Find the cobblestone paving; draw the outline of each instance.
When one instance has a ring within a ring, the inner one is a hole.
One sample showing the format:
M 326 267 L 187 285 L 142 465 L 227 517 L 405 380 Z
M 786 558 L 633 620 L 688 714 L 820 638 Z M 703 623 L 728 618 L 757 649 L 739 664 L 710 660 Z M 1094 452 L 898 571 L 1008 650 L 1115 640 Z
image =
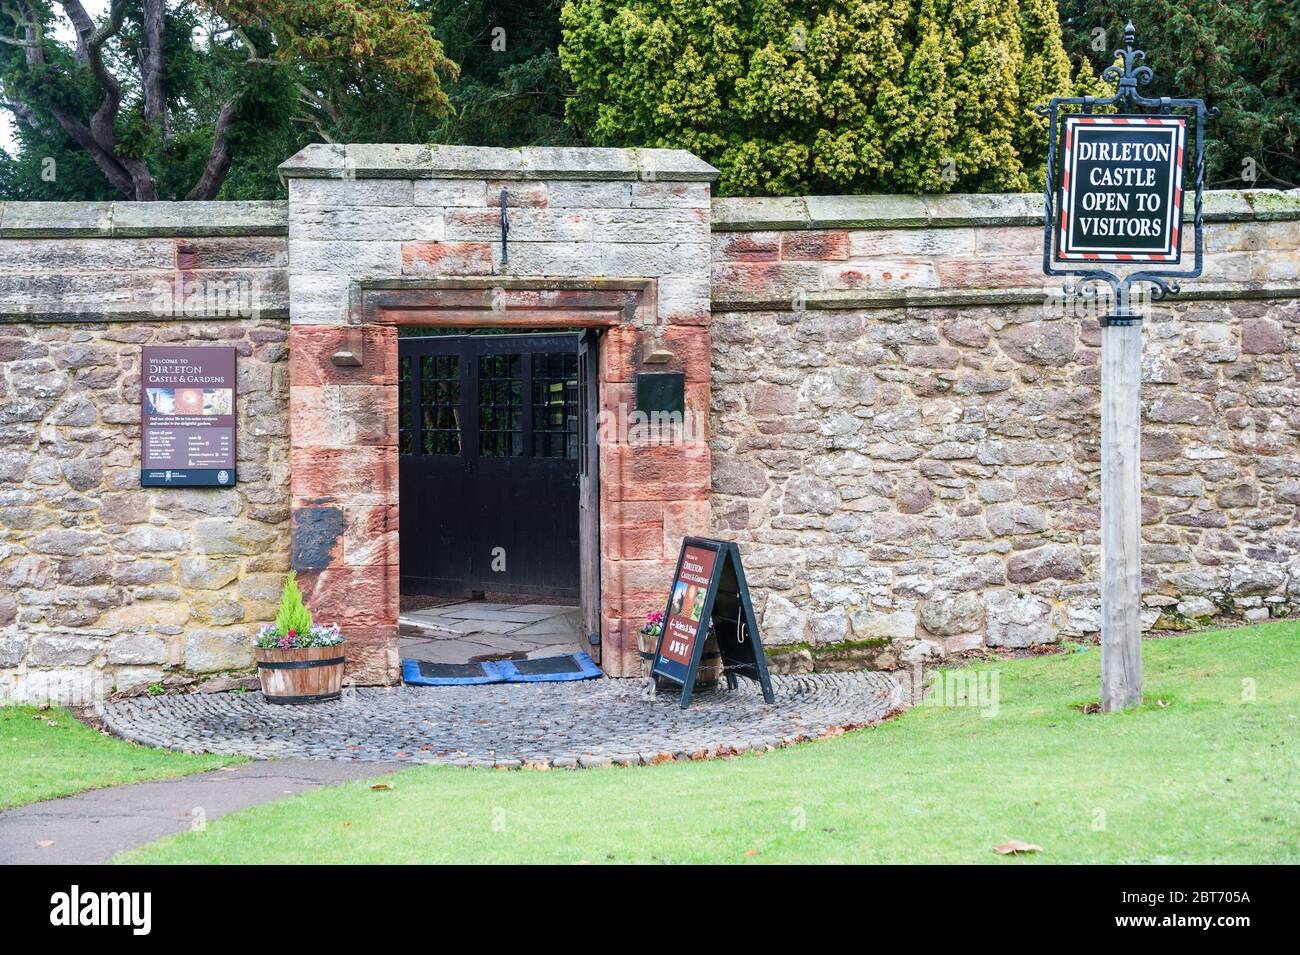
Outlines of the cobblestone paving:
M 202 694 L 136 698 L 106 703 L 103 719 L 113 732 L 141 743 L 188 751 L 246 755 L 257 758 L 298 757 L 516 768 L 527 766 L 569 768 L 662 762 L 671 758 L 702 758 L 781 746 L 873 723 L 902 708 L 904 695 L 898 683 L 884 672 L 773 676 L 776 705 L 765 705 L 755 683 L 742 678 L 737 689 L 699 690 L 690 709 L 681 711 L 676 693 L 645 699 L 643 681 L 606 679 L 564 683 L 437 687 L 359 688 L 335 702 L 301 706 L 268 705 L 258 693 Z

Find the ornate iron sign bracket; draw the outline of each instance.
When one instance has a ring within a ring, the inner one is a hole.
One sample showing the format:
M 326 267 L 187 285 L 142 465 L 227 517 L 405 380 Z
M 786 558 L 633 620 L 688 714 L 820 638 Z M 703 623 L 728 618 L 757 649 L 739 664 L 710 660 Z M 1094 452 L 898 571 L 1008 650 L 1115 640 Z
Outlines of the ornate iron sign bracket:
M 1202 210 L 1205 167 L 1203 134 L 1205 122 L 1218 113 L 1218 109 L 1208 109 L 1200 98 L 1143 97 L 1137 90 L 1153 79 L 1153 71 L 1145 64 L 1146 52 L 1134 48 L 1136 31 L 1130 19 L 1124 30 L 1125 47 L 1113 53 L 1117 62 L 1103 70 L 1103 78 L 1117 84 L 1116 95 L 1109 97 L 1053 97 L 1048 105 L 1034 108 L 1038 115 L 1049 118 L 1049 144 L 1044 194 L 1045 202 L 1043 268 L 1045 275 L 1070 276 L 1075 280 L 1063 287 L 1066 294 L 1080 294 L 1080 287 L 1092 282 L 1107 282 L 1113 292 L 1112 312 L 1100 320 L 1102 326 L 1140 324 L 1142 317 L 1131 308 L 1131 287 L 1136 282 L 1151 282 L 1155 287 L 1151 297 L 1158 301 L 1181 290 L 1177 280 L 1201 276 L 1204 256 Z M 1058 122 L 1061 116 L 1092 115 L 1098 108 L 1116 107 L 1119 112 L 1147 112 L 1155 116 L 1172 116 L 1176 109 L 1195 111 L 1195 192 L 1193 225 L 1195 238 L 1195 257 L 1193 269 L 1185 270 L 1143 268 L 1124 275 L 1098 268 L 1078 269 L 1059 268 L 1053 262 L 1053 235 L 1060 233 L 1055 227 L 1058 209 L 1056 205 Z

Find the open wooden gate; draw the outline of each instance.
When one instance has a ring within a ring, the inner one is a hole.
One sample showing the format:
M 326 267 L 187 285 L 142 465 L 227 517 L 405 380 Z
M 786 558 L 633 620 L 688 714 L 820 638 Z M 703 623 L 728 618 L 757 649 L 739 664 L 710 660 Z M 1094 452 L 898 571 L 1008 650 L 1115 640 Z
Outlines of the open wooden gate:
M 595 462 L 595 362 L 585 334 L 403 336 L 399 341 L 400 556 L 402 593 L 466 596 L 482 592 L 583 599 L 584 617 L 594 599 L 595 632 L 599 632 L 599 547 L 591 541 L 598 532 Z

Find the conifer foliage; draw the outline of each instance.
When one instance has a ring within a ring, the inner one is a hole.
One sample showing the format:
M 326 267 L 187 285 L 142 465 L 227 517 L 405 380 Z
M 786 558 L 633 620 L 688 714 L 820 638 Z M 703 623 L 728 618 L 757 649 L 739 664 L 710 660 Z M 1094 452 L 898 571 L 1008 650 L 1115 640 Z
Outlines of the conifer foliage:
M 291 632 L 295 635 L 307 635 L 311 631 L 313 622 L 311 615 L 305 605 L 296 581 L 296 574 L 291 571 L 286 578 L 282 592 L 282 598 L 275 625 L 280 638 L 288 636 Z
M 586 139 L 599 145 L 687 148 L 720 168 L 722 194 L 993 191 L 1038 189 L 1046 150 L 1045 122 L 1031 110 L 1054 95 L 1105 92 L 1087 65 L 1072 78 L 1054 0 L 569 0 L 562 12 L 561 61 L 576 88 L 566 115 Z

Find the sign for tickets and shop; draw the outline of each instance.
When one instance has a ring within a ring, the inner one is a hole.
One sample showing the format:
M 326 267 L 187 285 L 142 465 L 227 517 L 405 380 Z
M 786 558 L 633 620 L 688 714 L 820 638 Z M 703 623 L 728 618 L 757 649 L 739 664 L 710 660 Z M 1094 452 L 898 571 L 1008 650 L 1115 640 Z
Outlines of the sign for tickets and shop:
M 759 681 L 766 703 L 775 702 L 739 551 L 734 542 L 697 538 L 684 538 L 677 563 L 651 672 L 651 679 L 662 678 L 682 686 L 681 707 L 689 706 L 709 630 L 713 627 L 728 684 L 734 686 L 736 675 L 743 674 Z
M 221 346 L 147 346 L 142 349 L 141 374 L 142 436 L 141 485 L 147 487 L 172 486 L 234 486 L 236 482 L 236 348 Z

